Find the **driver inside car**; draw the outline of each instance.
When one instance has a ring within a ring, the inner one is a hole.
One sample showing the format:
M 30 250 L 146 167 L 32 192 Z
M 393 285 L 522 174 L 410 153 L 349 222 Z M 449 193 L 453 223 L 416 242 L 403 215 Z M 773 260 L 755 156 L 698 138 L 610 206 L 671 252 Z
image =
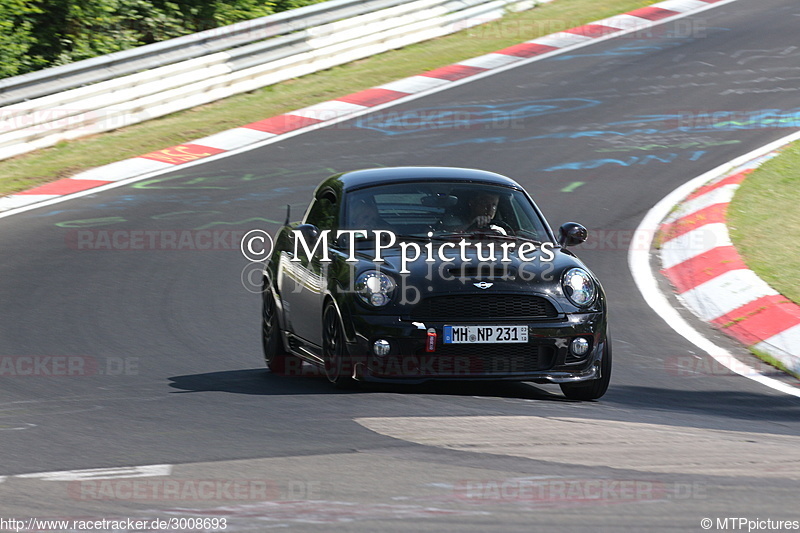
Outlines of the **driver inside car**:
M 497 212 L 500 199 L 499 195 L 488 192 L 478 192 L 470 197 L 467 202 L 468 208 L 465 220 L 460 229 L 467 232 L 476 231 L 492 231 L 502 235 L 508 235 L 509 233 L 505 224 L 498 222 L 495 218 Z
M 469 209 L 469 219 L 467 229 L 472 228 L 480 229 L 489 228 L 497 212 L 497 208 L 500 196 L 484 192 L 474 196 L 468 201 Z

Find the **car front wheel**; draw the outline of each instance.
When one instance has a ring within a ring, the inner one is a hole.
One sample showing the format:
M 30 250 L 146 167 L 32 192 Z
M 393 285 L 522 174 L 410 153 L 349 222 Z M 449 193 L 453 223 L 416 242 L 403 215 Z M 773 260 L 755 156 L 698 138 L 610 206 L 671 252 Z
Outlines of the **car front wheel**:
M 597 379 L 585 382 L 571 383 L 564 383 L 560 384 L 561 391 L 568 399 L 579 400 L 596 400 L 603 396 L 607 391 L 610 381 L 612 362 L 611 338 L 607 335 L 605 341 L 603 354 L 600 367 L 601 371 L 601 377 Z
M 266 289 L 263 294 L 262 319 L 262 344 L 265 361 L 268 367 L 273 373 L 285 375 L 290 368 L 295 368 L 299 370 L 301 366 L 301 361 L 296 357 L 288 353 L 285 348 L 281 337 L 277 313 L 277 305 L 272 290 Z
M 350 360 L 345 339 L 344 329 L 336 307 L 331 302 L 326 306 L 323 316 L 323 329 L 322 348 L 325 372 L 329 381 L 340 388 L 352 388 L 358 384 L 351 376 Z

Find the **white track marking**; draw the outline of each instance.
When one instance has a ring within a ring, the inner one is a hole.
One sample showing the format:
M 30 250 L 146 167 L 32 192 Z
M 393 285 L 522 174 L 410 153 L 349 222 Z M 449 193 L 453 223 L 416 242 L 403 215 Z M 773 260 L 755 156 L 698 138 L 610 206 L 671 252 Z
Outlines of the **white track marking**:
M 175 169 L 175 165 L 160 161 L 146 159 L 139 157 L 134 157 L 85 171 L 70 179 L 100 180 L 105 181 L 120 181 L 131 178 L 136 178 L 142 174 L 161 171 L 162 172 L 170 171 Z
M 458 63 L 459 65 L 489 69 L 493 69 L 513 63 L 522 60 L 522 57 L 504 54 L 495 53 L 491 53 L 485 55 L 465 60 Z
M 694 229 L 664 243 L 662 247 L 662 254 L 663 268 L 670 268 L 719 247 L 732 245 L 726 225 L 722 223 L 709 223 Z
M 673 221 L 683 217 L 688 216 L 713 205 L 725 203 L 730 203 L 740 185 L 738 184 L 729 184 L 720 187 L 710 192 L 681 204 L 675 212 L 666 221 Z
M 241 127 L 228 130 L 206 137 L 192 141 L 192 144 L 196 144 L 224 150 L 231 150 L 243 147 L 253 143 L 259 142 L 275 136 L 275 134 L 256 130 L 251 128 Z
M 331 100 L 290 112 L 289 115 L 300 116 L 308 118 L 327 121 L 368 109 L 368 106 L 360 105 L 337 100 Z
M 652 242 L 662 220 L 666 218 L 672 208 L 693 191 L 709 181 L 746 163 L 755 158 L 763 156 L 787 144 L 800 139 L 800 132 L 796 132 L 735 159 L 695 178 L 674 190 L 655 205 L 646 215 L 635 231 L 632 241 L 638 245 L 629 248 L 628 261 L 634 280 L 646 303 L 674 330 L 721 364 L 735 373 L 792 396 L 800 397 L 800 391 L 796 388 L 762 374 L 755 369 L 744 365 L 728 351 L 709 340 L 686 321 L 670 303 L 661 291 L 650 263 L 650 250 Z
M 679 295 L 703 320 L 710 321 L 728 314 L 757 299 L 767 296 L 778 295 L 778 293 L 762 280 L 752 270 L 741 269 L 725 272 Z
M 80 481 L 104 479 L 115 479 L 147 477 L 170 476 L 172 469 L 172 465 L 161 464 L 159 465 L 149 465 L 129 467 L 105 468 L 49 472 L 17 475 L 13 477 L 27 479 L 37 479 L 47 481 Z

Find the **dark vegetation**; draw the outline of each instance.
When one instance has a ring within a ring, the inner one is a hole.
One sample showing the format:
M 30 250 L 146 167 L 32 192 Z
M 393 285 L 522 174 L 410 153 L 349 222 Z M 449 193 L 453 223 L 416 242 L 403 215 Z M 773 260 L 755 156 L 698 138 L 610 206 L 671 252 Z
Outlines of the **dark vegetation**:
M 267 15 L 323 1 L 318 0 L 82 0 L 0 0 L 0 79 L 127 49 Z

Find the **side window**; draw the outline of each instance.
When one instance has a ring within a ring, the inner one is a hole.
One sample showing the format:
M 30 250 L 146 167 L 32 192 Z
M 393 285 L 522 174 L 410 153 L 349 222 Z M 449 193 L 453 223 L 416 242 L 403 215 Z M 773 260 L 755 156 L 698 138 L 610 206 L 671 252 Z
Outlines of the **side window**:
M 517 225 L 516 230 L 525 232 L 528 236 L 538 240 L 547 240 L 547 233 L 538 217 L 531 207 L 528 201 L 516 194 L 511 200 L 511 206 Z
M 334 193 L 324 193 L 315 199 L 306 216 L 305 223 L 312 224 L 322 230 L 329 229 L 336 229 L 338 220 L 338 206 Z

